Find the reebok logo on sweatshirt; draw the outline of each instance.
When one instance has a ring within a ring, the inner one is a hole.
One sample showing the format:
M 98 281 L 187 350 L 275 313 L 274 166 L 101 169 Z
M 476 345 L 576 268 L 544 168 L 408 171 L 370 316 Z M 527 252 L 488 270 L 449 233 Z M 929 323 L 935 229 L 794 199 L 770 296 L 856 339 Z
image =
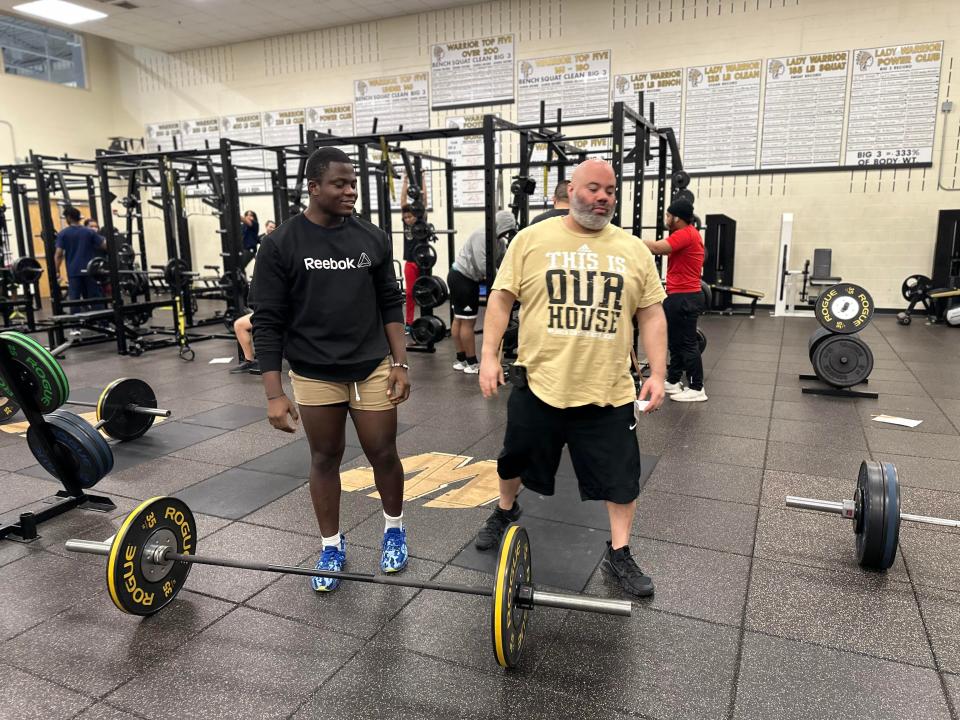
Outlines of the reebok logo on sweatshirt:
M 311 270 L 337 270 L 356 269 L 358 266 L 357 262 L 351 258 L 338 260 L 331 258 L 326 259 L 312 258 L 304 258 L 304 264 L 306 269 Z M 369 267 L 370 263 L 368 259 L 366 264 L 361 267 Z

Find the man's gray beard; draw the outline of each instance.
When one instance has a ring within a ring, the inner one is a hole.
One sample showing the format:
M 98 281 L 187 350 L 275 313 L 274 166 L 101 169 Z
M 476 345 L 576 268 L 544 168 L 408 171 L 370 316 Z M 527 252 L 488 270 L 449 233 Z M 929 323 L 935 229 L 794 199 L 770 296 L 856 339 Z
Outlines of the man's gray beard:
M 615 208 L 611 206 L 607 215 L 595 215 L 592 211 L 592 205 L 584 205 L 575 198 L 571 198 L 571 204 L 570 213 L 578 224 L 587 229 L 592 230 L 600 230 L 607 226 L 610 222 Z

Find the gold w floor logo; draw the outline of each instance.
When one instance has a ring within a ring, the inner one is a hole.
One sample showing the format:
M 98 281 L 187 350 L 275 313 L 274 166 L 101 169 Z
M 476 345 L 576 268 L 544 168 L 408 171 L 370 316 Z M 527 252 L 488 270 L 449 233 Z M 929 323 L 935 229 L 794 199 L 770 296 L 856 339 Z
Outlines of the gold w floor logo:
M 499 479 L 495 460 L 472 461 L 472 457 L 435 452 L 416 455 L 402 459 L 405 474 L 404 501 L 428 497 L 423 506 L 438 508 L 472 508 L 481 506 L 499 497 Z M 351 492 L 362 492 L 375 487 L 373 471 L 371 467 L 361 467 L 343 473 L 341 479 L 341 489 Z M 375 491 L 369 493 L 368 497 L 379 498 L 379 494 Z

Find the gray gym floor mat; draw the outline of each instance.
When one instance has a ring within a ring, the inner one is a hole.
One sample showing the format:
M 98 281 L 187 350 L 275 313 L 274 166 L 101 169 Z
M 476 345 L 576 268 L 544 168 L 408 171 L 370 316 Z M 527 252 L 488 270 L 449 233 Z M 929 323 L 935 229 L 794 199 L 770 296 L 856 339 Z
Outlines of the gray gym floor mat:
M 181 420 L 184 424 L 193 425 L 199 425 L 230 430 L 235 430 L 263 419 L 266 417 L 266 410 L 263 406 L 258 407 L 247 405 L 231 404 L 196 414 Z
M 609 535 L 609 531 L 572 525 L 527 515 L 525 510 L 520 523 L 526 530 L 530 539 L 534 578 L 537 585 L 561 588 L 575 592 L 581 592 L 594 572 L 604 552 Z M 477 551 L 472 541 L 452 560 L 451 564 L 492 574 L 496 563 L 496 549 L 484 552 Z
M 174 495 L 185 501 L 194 513 L 200 513 L 235 520 L 240 519 L 297 488 L 305 481 L 294 477 L 237 468 L 233 468 L 187 488 Z
M 267 453 L 239 466 L 243 469 L 286 475 L 303 479 L 309 476 L 310 454 L 307 440 L 304 438 Z M 358 447 L 347 445 L 344 450 L 342 463 L 348 462 L 361 455 L 363 451 Z

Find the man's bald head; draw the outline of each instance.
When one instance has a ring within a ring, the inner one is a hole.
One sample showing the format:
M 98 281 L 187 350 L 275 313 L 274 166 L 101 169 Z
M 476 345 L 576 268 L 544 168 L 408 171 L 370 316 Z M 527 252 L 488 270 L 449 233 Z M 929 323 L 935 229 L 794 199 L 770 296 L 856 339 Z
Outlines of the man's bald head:
M 616 204 L 617 178 L 610 163 L 598 158 L 591 158 L 577 165 L 572 174 L 569 187 L 570 203 L 570 217 L 582 228 L 589 231 L 598 231 L 603 229 L 610 221 L 615 210 Z
M 571 184 L 585 185 L 591 182 L 597 182 L 604 185 L 616 185 L 616 177 L 611 164 L 600 158 L 591 158 L 582 162 L 575 167 L 570 180 Z

